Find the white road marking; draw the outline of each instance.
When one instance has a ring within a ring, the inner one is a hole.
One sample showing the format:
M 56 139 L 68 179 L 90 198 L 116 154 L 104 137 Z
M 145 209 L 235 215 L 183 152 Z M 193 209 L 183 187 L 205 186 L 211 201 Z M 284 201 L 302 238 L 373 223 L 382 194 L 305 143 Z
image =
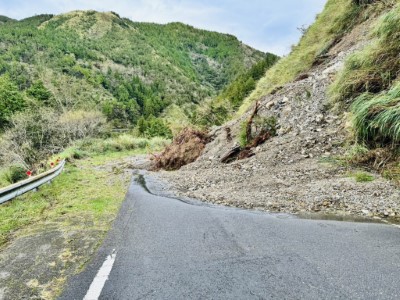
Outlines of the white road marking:
M 116 253 L 115 248 L 112 253 L 108 256 L 99 270 L 83 300 L 98 300 L 99 297 L 108 278 L 111 271 L 116 258 Z

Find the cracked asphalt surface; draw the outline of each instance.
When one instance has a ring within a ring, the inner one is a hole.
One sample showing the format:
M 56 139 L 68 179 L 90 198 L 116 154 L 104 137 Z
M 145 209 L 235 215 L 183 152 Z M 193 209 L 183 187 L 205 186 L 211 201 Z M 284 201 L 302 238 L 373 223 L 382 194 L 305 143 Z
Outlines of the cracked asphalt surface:
M 115 249 L 117 253 L 115 263 L 102 291 L 99 299 L 400 299 L 400 268 L 400 229 L 394 226 L 372 223 L 358 223 L 299 219 L 290 215 L 274 214 L 208 205 L 194 201 L 190 203 L 151 194 L 141 184 L 133 180 L 119 215 L 103 245 L 85 271 L 71 279 L 60 299 L 83 299 L 97 272 L 108 255 Z

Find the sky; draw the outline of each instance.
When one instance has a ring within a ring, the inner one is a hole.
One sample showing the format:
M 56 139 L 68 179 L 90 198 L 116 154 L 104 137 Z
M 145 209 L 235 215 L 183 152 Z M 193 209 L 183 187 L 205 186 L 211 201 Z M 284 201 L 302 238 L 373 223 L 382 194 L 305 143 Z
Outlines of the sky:
M 298 28 L 312 24 L 317 14 L 321 12 L 327 0 L 215 0 L 0 0 L 0 14 L 16 19 L 20 19 L 44 13 L 58 14 L 76 10 L 115 11 L 122 17 L 128 18 L 134 21 L 153 22 L 162 24 L 177 21 L 192 25 L 198 28 L 227 33 L 237 36 L 239 40 L 259 50 L 270 52 L 280 55 L 285 55 L 289 53 L 292 45 L 297 43 L 301 35 Z

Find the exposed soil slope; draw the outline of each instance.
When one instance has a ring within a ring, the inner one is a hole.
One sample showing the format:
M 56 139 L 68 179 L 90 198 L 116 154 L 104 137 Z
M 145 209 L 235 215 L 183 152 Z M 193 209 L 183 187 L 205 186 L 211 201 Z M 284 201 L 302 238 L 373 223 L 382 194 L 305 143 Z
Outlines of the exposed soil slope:
M 287 84 L 275 93 L 260 99 L 259 115 L 263 117 L 274 117 L 277 121 L 277 135 L 255 149 L 255 156 L 228 164 L 221 163 L 220 158 L 236 145 L 241 126 L 249 117 L 251 110 L 238 119 L 216 129 L 212 133 L 214 140 L 206 146 L 205 151 L 197 161 L 184 167 L 179 172 L 163 172 L 159 175 L 170 183 L 172 189 L 180 195 L 192 197 L 216 203 L 241 207 L 256 208 L 264 210 L 298 213 L 311 211 L 315 212 L 334 213 L 393 218 L 400 216 L 400 194 L 395 185 L 376 174 L 371 174 L 375 180 L 368 182 L 357 182 L 355 175 L 358 171 L 337 162 L 336 157 L 344 154 L 346 141 L 349 134 L 347 113 L 335 113 L 331 108 L 327 94 L 329 86 L 349 55 L 369 44 L 368 34 L 372 19 L 354 27 L 340 42 L 333 46 L 325 56 L 323 61 L 293 82 Z M 232 138 L 227 138 L 227 127 L 231 133 Z

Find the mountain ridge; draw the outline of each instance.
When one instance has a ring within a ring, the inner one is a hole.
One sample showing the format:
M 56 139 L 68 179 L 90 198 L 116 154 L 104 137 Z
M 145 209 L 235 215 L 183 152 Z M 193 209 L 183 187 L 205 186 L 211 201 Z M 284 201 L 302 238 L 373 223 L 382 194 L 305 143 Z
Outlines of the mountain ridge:
M 43 14 L 16 21 L 4 22 L 0 28 L 0 82 L 17 96 L 11 99 L 5 94 L 0 95 L 0 102 L 11 108 L 0 114 L 0 131 L 12 131 L 25 119 L 43 119 L 42 114 L 51 115 L 56 119 L 51 124 L 57 123 L 59 119 L 65 120 L 64 114 L 82 117 L 81 111 L 96 112 L 98 124 L 103 124 L 104 117 L 108 125 L 117 128 L 133 129 L 140 120 L 141 128 L 140 135 L 149 136 L 159 135 L 169 137 L 191 123 L 193 113 L 207 100 L 215 97 L 239 76 L 266 58 L 271 66 L 279 57 L 259 51 L 247 46 L 231 35 L 197 29 L 192 26 L 177 22 L 170 23 L 166 25 L 136 22 L 123 18 L 112 12 L 104 13 L 93 11 L 74 11 L 60 15 Z M 59 145 L 54 141 L 57 149 L 65 147 L 65 141 Z M 10 101 L 17 104 L 10 106 Z

